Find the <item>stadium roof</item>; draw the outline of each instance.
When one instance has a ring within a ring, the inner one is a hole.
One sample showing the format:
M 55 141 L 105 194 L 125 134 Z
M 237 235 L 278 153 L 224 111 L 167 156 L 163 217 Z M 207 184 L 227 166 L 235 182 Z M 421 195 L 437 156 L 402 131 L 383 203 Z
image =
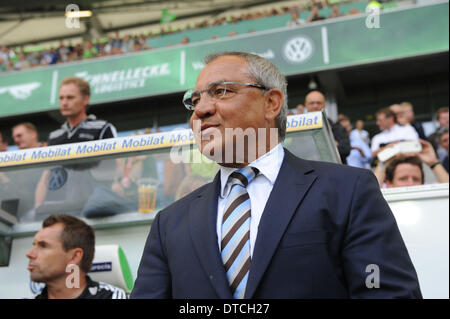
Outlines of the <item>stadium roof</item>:
M 284 3 L 305 2 L 305 0 L 289 1 L 280 2 L 268 0 L 170 0 L 163 1 L 159 0 L 76 0 L 72 2 L 57 0 L 36 1 L 32 0 L 1 0 L 0 5 L 0 45 L 6 45 L 10 46 L 43 42 L 69 38 L 82 37 L 90 33 L 94 38 L 103 36 L 108 33 L 127 28 L 135 28 L 159 23 L 163 9 L 167 9 L 171 13 L 177 15 L 177 20 L 194 18 L 202 16 L 212 18 L 230 10 L 242 9 L 262 5 L 280 6 Z M 91 18 L 82 18 L 79 28 L 70 28 L 66 26 L 65 9 L 69 3 L 76 3 L 80 10 L 91 10 L 93 14 Z

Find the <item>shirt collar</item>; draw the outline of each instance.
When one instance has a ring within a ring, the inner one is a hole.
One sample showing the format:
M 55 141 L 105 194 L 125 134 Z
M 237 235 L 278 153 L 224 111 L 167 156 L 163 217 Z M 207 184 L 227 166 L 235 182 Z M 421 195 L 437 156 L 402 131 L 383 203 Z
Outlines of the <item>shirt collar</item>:
M 398 124 L 394 124 L 390 129 L 386 129 L 385 132 L 388 133 L 389 133 L 397 129 L 399 126 Z
M 96 116 L 93 114 L 89 114 L 87 117 L 76 126 L 75 127 L 71 127 L 68 123 L 68 121 L 64 122 L 62 126 L 63 129 L 69 132 L 73 130 L 78 127 L 82 127 L 80 126 L 85 122 L 89 120 L 96 120 Z
M 263 176 L 273 185 L 278 175 L 282 162 L 284 158 L 284 150 L 280 142 L 273 148 L 268 152 L 251 163 L 247 166 L 255 167 L 259 170 L 259 174 L 256 178 L 259 176 Z M 235 168 L 220 166 L 221 188 L 220 196 L 223 198 L 227 198 L 229 192 L 228 181 L 229 176 L 237 169 Z

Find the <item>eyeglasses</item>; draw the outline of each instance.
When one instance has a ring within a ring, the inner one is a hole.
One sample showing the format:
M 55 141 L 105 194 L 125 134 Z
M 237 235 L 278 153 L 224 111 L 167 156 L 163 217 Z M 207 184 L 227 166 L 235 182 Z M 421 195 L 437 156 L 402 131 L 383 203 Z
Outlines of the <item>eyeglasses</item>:
M 189 110 L 193 111 L 196 105 L 200 102 L 202 93 L 205 92 L 207 93 L 209 97 L 215 100 L 226 99 L 233 97 L 237 93 L 239 85 L 247 86 L 257 88 L 263 90 L 269 90 L 264 86 L 259 84 L 251 83 L 246 83 L 226 81 L 220 81 L 222 82 L 211 83 L 206 89 L 199 91 L 189 90 L 184 94 L 183 99 L 183 103 L 185 107 Z

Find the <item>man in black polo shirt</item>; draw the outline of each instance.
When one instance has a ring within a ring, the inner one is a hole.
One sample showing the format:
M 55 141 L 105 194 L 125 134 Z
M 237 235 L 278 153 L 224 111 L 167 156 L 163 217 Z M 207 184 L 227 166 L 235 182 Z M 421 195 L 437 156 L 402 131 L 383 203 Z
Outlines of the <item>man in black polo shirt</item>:
M 106 121 L 96 119 L 95 115 L 87 115 L 87 110 L 90 98 L 90 88 L 89 83 L 82 79 L 77 77 L 66 77 L 61 83 L 59 92 L 60 112 L 67 119 L 60 128 L 50 133 L 48 141 L 49 146 L 72 143 L 84 142 L 118 137 L 114 126 Z M 76 212 L 81 211 L 83 202 L 87 201 L 94 191 L 96 184 L 88 170 L 97 166 L 99 161 L 86 163 L 73 164 L 55 168 L 44 172 L 36 189 L 35 196 L 35 206 L 37 209 L 37 215 L 41 214 L 40 212 L 38 207 L 46 201 L 65 201 L 65 208 L 67 212 Z M 57 187 L 49 187 L 55 184 L 55 180 L 57 183 Z M 39 209 L 42 210 L 47 210 L 50 208 L 44 208 Z
M 34 298 L 39 299 L 126 299 L 125 290 L 106 283 L 94 281 L 86 274 L 91 270 L 95 251 L 95 234 L 93 229 L 82 220 L 68 215 L 51 215 L 43 221 L 42 229 L 38 231 L 33 240 L 33 247 L 29 249 L 26 255 L 29 260 L 27 269 L 30 273 L 30 279 L 36 282 L 46 283 L 44 290 Z
M 118 137 L 115 127 L 111 124 L 103 120 L 99 120 L 92 114 L 87 116 L 87 109 L 90 97 L 90 88 L 89 83 L 80 78 L 74 77 L 68 77 L 61 82 L 59 94 L 60 108 L 61 114 L 66 118 L 66 122 L 57 130 L 50 133 L 48 145 L 54 145 L 81 142 Z

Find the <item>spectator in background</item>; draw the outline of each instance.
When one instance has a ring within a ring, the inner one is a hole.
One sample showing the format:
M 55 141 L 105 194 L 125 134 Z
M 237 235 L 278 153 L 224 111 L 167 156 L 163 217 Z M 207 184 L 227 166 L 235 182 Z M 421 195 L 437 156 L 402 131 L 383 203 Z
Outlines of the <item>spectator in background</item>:
M 60 60 L 59 56 L 53 47 L 48 50 L 44 51 L 44 52 L 41 57 L 40 64 L 43 65 L 52 65 L 58 63 Z
M 305 112 L 305 106 L 302 104 L 298 104 L 296 107 L 296 114 L 304 114 Z
M 129 36 L 130 35 L 126 35 L 123 40 L 121 45 L 121 49 L 123 53 L 127 53 L 135 51 L 134 50 L 134 46 L 135 42 L 134 38 Z
M 8 61 L 3 58 L 5 57 L 0 56 L 0 72 L 8 71 L 7 70 L 7 65 Z
M 292 10 L 291 11 L 291 17 L 287 24 L 288 27 L 292 27 L 305 24 L 306 21 L 302 19 L 300 19 L 299 14 L 297 10 L 298 9 L 294 9 Z
M 395 187 L 400 187 L 422 185 L 424 184 L 424 174 L 422 166 L 422 162 L 419 157 L 415 156 L 410 156 L 408 157 L 400 157 L 392 161 L 390 165 L 386 168 L 385 179 L 386 187 L 390 188 Z
M 318 9 L 322 9 L 323 7 L 322 1 L 320 0 L 311 0 L 311 6 L 316 6 Z M 329 5 L 328 3 L 325 4 Z
M 112 49 L 114 44 L 114 40 L 112 36 L 109 36 L 107 41 L 103 49 L 103 53 L 104 55 L 108 55 L 112 54 L 113 49 Z
M 355 124 L 355 126 L 356 128 L 351 131 L 350 134 L 350 140 L 352 137 L 352 135 L 356 135 L 355 139 L 356 138 L 359 137 L 362 141 L 368 145 L 370 145 L 370 140 L 369 133 L 365 130 L 364 129 L 364 122 L 361 120 L 357 120 Z
M 135 42 L 135 51 L 145 50 L 150 49 L 149 44 L 148 46 L 147 40 L 144 34 L 139 35 L 139 36 Z
M 35 148 L 39 147 L 38 131 L 36 127 L 33 123 L 28 122 L 24 122 L 14 126 L 12 129 L 12 135 L 14 142 L 20 150 L 21 149 Z
M 83 54 L 83 47 L 79 42 L 74 48 L 74 49 L 71 55 L 71 61 L 75 61 L 82 60 Z
M 433 146 L 433 147 L 437 152 L 437 150 L 439 146 L 439 137 L 442 131 L 449 128 L 449 108 L 447 107 L 443 107 L 439 109 L 438 110 L 436 114 L 436 119 L 438 123 L 439 126 L 434 133 L 431 134 L 428 138 L 428 139 Z
M 338 4 L 334 4 L 332 7 L 332 12 L 330 14 L 329 18 L 334 18 L 339 17 L 344 15 L 340 12 Z
M 0 201 L 6 199 L 17 199 L 18 204 L 16 214 L 17 218 L 21 221 L 30 221 L 31 215 L 35 215 L 31 211 L 34 207 L 34 196 L 36 188 L 42 174 L 42 168 L 31 167 L 24 171 L 20 170 L 16 170 L 10 171 L 4 174 L 2 179 L 5 184 L 2 191 L 0 191 Z M 20 150 L 40 147 L 39 146 L 38 137 L 38 132 L 34 124 L 28 122 L 24 122 L 14 126 L 12 129 L 12 137 L 15 143 Z
M 349 118 L 343 114 L 339 114 L 338 119 L 338 123 L 345 129 L 348 134 L 350 134 L 352 127 L 351 122 Z
M 61 60 L 61 62 L 65 63 L 70 61 L 69 59 L 71 51 L 73 50 L 73 47 L 71 45 L 67 46 L 65 45 L 63 41 L 60 41 L 60 42 L 59 46 L 57 50 Z
M 42 228 L 34 237 L 33 246 L 25 255 L 29 260 L 28 269 L 31 281 L 45 283 L 46 285 L 42 292 L 35 297 L 35 299 L 126 299 L 126 294 L 122 289 L 102 282 L 94 282 L 87 274 L 91 269 L 95 251 L 95 233 L 91 226 L 87 225 L 84 221 L 69 215 L 51 215 L 43 221 Z
M 407 124 L 410 124 L 416 131 L 419 137 L 420 138 L 426 140 L 424 129 L 422 125 L 422 123 L 418 122 L 415 121 L 415 115 L 412 104 L 409 102 L 403 102 L 399 104 L 402 111 L 402 115 L 404 118 Z
M 383 108 L 376 113 L 376 123 L 379 128 L 381 132 L 375 135 L 372 139 L 372 144 L 371 149 L 373 158 L 377 157 L 378 153 L 386 146 L 391 143 L 399 141 L 410 140 L 418 140 L 418 135 L 416 131 L 409 124 L 401 126 L 397 124 L 396 116 L 394 112 L 389 108 Z
M 0 172 L 0 196 L 4 193 L 7 186 L 5 186 L 9 183 L 10 179 L 4 173 Z M 7 151 L 7 148 L 8 144 L 6 140 L 6 135 L 0 131 L 0 153 L 3 152 Z
M 442 130 L 440 135 L 439 136 L 439 144 L 438 148 L 437 153 L 439 159 L 443 165 L 447 172 L 449 172 L 449 128 L 444 128 L 446 129 Z
M 326 19 L 325 17 L 319 15 L 319 7 L 316 5 L 314 5 L 311 9 L 311 13 L 309 17 L 308 17 L 306 21 L 307 23 L 311 22 L 318 21 Z
M 97 57 L 98 53 L 97 49 L 96 48 L 90 40 L 86 41 L 85 41 L 83 49 L 83 54 L 82 56 L 83 60 L 92 58 Z
M 183 37 L 181 43 L 184 45 L 189 44 L 189 42 L 190 42 L 188 37 Z
M 31 67 L 31 66 L 30 62 L 26 59 L 24 53 L 22 52 L 20 52 L 18 56 L 18 61 L 15 63 L 14 68 L 15 70 L 20 71 L 18 70 L 23 70 Z
M 352 127 L 350 120 L 347 116 L 343 115 L 340 119 L 339 122 L 342 127 L 344 127 L 350 136 L 350 140 L 351 150 L 349 156 L 347 156 L 346 161 L 347 165 L 355 167 L 364 168 L 370 169 L 370 165 L 372 158 L 370 149 L 368 145 L 361 139 L 359 134 L 355 134 L 351 135 Z
M 346 164 L 346 158 L 350 153 L 351 149 L 349 137 L 347 131 L 338 123 L 334 123 L 331 119 L 327 118 L 331 126 L 333 135 L 337 146 L 342 163 Z M 326 101 L 325 97 L 320 91 L 314 90 L 307 94 L 305 98 L 305 106 L 308 112 L 314 112 L 323 111 L 326 106 Z
M 355 8 L 351 8 L 349 11 L 348 15 L 353 15 L 361 13 L 360 11 Z
M 379 162 L 374 172 L 381 187 L 395 187 L 421 185 L 424 184 L 424 176 L 422 164 L 424 163 L 429 166 L 439 183 L 449 183 L 449 176 L 441 163 L 437 158 L 431 144 L 427 141 L 423 140 L 419 140 L 422 146 L 422 151 L 418 153 L 399 154 L 395 156 L 383 163 Z
M 396 119 L 396 123 L 402 126 L 408 124 L 407 118 L 404 116 L 404 112 L 402 106 L 401 108 L 400 104 L 392 104 L 394 105 L 390 105 L 389 108 L 392 112 L 394 112 Z
M 6 136 L 1 130 L 0 132 L 0 152 L 5 152 L 7 150 L 8 144 L 6 140 Z
M 9 51 L 7 47 L 6 46 L 2 46 L 2 48 L 0 50 L 0 64 L 2 63 L 6 65 L 8 63 L 9 57 L 8 51 Z

